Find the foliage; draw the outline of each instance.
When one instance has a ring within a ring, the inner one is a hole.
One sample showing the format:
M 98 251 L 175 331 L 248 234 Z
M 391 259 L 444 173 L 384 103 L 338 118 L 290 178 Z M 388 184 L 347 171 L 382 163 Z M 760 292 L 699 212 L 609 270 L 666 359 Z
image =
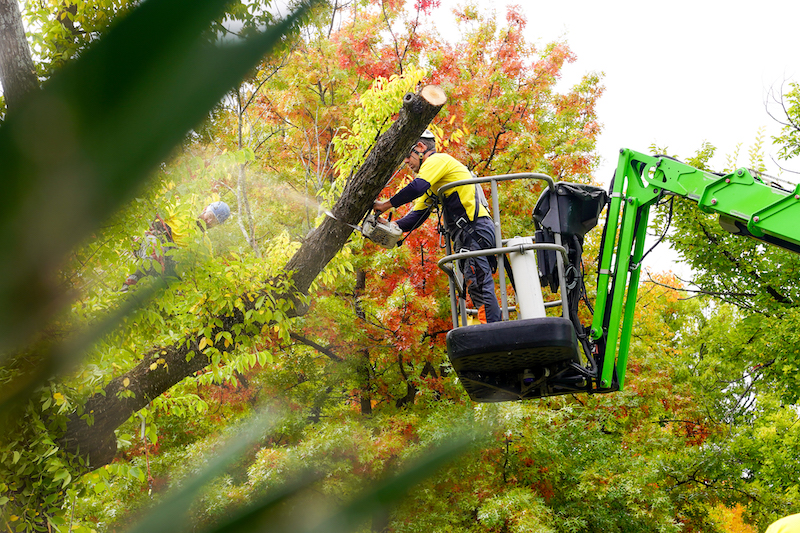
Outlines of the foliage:
M 742 504 L 740 515 L 763 526 L 786 513 L 782 510 L 797 504 L 796 485 L 783 474 L 793 475 L 793 462 L 782 462 L 784 473 L 771 469 L 773 461 L 796 448 L 796 436 L 792 428 L 797 424 L 797 342 L 789 333 L 797 328 L 797 295 L 794 280 L 798 266 L 797 255 L 759 242 L 731 235 L 722 230 L 713 219 L 688 202 L 674 201 L 672 218 L 673 230 L 667 235 L 670 243 L 694 269 L 693 281 L 703 298 L 702 312 L 695 313 L 678 340 L 681 346 L 676 382 L 691 385 L 698 409 L 706 414 L 698 427 L 706 437 L 705 446 L 675 462 L 669 474 L 681 486 L 694 486 L 703 497 L 719 501 L 730 509 Z M 763 143 L 760 132 L 749 152 L 748 166 L 757 170 L 763 169 L 761 152 Z M 714 152 L 713 146 L 707 145 L 687 162 L 704 169 Z M 738 152 L 728 157 L 729 171 L 734 170 L 738 157 Z M 776 428 L 781 438 L 771 438 Z
M 80 55 L 84 50 L 107 34 L 109 30 L 130 14 L 139 3 L 128 0 L 107 0 L 51 2 L 38 2 L 27 0 L 23 3 L 24 15 L 30 27 L 35 28 L 29 35 L 30 45 L 37 60 L 37 66 L 39 77 L 46 79 Z M 246 3 L 237 1 L 227 3 L 224 15 L 210 21 L 211 28 L 205 32 L 205 38 L 210 41 L 216 38 L 222 38 L 232 33 L 230 28 L 239 26 L 238 34 L 242 36 L 253 35 L 258 29 L 275 22 L 274 16 L 268 2 Z M 151 33 L 145 40 L 153 38 Z
M 388 120 L 394 115 L 397 109 L 397 102 L 401 102 L 404 95 L 415 90 L 422 80 L 426 73 L 410 65 L 402 75 L 393 75 L 389 79 L 377 78 L 370 88 L 359 98 L 359 105 L 353 113 L 352 126 L 332 141 L 337 158 L 333 168 L 337 172 L 338 178 L 330 193 L 331 198 L 339 195 L 346 179 L 360 166 L 369 152 L 374 142 L 389 126 Z
M 306 7 L 265 33 L 227 49 L 211 48 L 197 41 L 197 34 L 220 7 L 206 2 L 201 9 L 184 10 L 178 2 L 149 2 L 116 26 L 116 30 L 52 78 L 45 90 L 30 97 L 23 107 L 8 114 L 0 131 L 0 148 L 5 166 L 9 198 L 16 207 L 5 212 L 2 221 L 7 249 L 16 251 L 3 261 L 3 384 L 3 421 L 9 432 L 3 435 L 2 455 L 4 487 L 3 515 L 17 529 L 63 525 L 64 490 L 82 469 L 77 460 L 65 456 L 57 440 L 69 412 L 80 408 L 81 395 L 99 385 L 110 368 L 88 365 L 79 371 L 75 381 L 51 381 L 72 368 L 86 348 L 105 335 L 136 302 L 125 303 L 112 313 L 103 313 L 118 297 L 89 308 L 88 318 L 75 333 L 74 316 L 61 317 L 43 329 L 44 319 L 54 317 L 53 309 L 63 307 L 63 287 L 56 287 L 53 278 L 67 250 L 79 242 L 131 195 L 140 182 L 214 101 L 289 30 Z M 123 343 L 110 357 L 112 366 L 121 364 L 127 348 Z M 25 348 L 18 348 L 39 327 L 44 339 Z M 152 310 L 142 309 L 128 319 L 154 318 Z M 69 273 L 69 284 L 81 287 L 80 272 Z M 63 220 L 54 218 L 56 205 L 67 205 Z M 185 67 L 166 71 L 156 67 L 163 62 Z M 153 31 L 164 23 L 171 31 Z M 168 98 L 172 90 L 180 94 L 180 99 Z M 215 71 L 215 80 L 200 80 Z M 32 393 L 47 378 L 50 383 Z M 62 340 L 71 332 L 76 339 Z M 153 37 L 143 43 L 141 34 Z
M 782 146 L 779 155 L 781 159 L 787 160 L 800 155 L 800 84 L 795 82 L 789 84 L 789 89 L 782 95 L 781 102 L 782 109 L 785 115 L 785 122 L 781 121 L 783 125 L 782 133 L 773 139 L 776 144 Z
M 365 2 L 328 5 L 309 16 L 298 38 L 283 41 L 225 97 L 219 91 L 202 106 L 203 124 L 194 128 L 167 162 L 160 151 L 145 187 L 135 181 L 95 218 L 104 222 L 64 243 L 61 279 L 77 296 L 67 311 L 46 325 L 57 338 L 102 321 L 125 305 L 135 309 L 117 327 L 104 330 L 79 366 L 41 382 L 17 413 L 0 449 L 0 505 L 7 529 L 57 528 L 81 531 L 147 530 L 438 531 L 746 531 L 747 522 L 764 525 L 797 500 L 797 375 L 795 258 L 734 240 L 688 205 L 676 204 L 674 244 L 698 270 L 697 283 L 707 297 L 690 299 L 673 276 L 652 274 L 640 292 L 627 389 L 614 395 L 561 397 L 522 404 L 471 404 L 448 364 L 444 339 L 451 320 L 445 279 L 434 265 L 441 253 L 434 220 L 411 233 L 402 247 L 386 251 L 356 236 L 315 282 L 308 314 L 291 320 L 280 290 L 264 290 L 264 280 L 273 279 L 395 115 L 400 97 L 421 83 L 439 83 L 450 99 L 431 127 L 440 147 L 481 175 L 536 171 L 569 181 L 590 182 L 597 158 L 593 148 L 601 127 L 594 108 L 602 92 L 599 74 L 590 74 L 563 94 L 556 88 L 562 66 L 576 59 L 563 41 L 537 47 L 525 41 L 526 18 L 521 8 L 510 8 L 503 22 L 470 4 L 455 11 L 462 39 L 445 43 L 426 21 L 437 20 L 437 3 Z M 87 399 L 144 360 L 154 372 L 166 370 L 161 353 L 193 330 L 201 333 L 187 357 L 210 356 L 211 364 L 156 398 L 115 430 L 118 451 L 114 463 L 91 471 L 63 453 L 58 439 L 69 416 L 84 413 Z M 180 277 L 142 301 L 159 276 L 148 278 L 127 292 L 119 292 L 121 282 L 136 266 L 129 251 L 155 215 L 172 208 L 192 216 L 217 197 L 235 206 L 233 219 L 179 253 Z M 62 34 L 66 19 L 32 4 L 27 14 L 41 24 L 42 75 L 56 70 L 65 58 L 91 56 L 86 41 L 102 46 L 108 28 L 132 19 L 126 3 L 57 6 L 82 36 Z M 531 234 L 530 212 L 540 186 L 518 183 L 501 186 L 504 235 Z M 244 21 L 243 35 L 271 16 L 265 6 L 233 4 L 227 16 Z M 715 151 L 709 143 L 689 162 L 704 167 Z M 587 236 L 586 267 L 591 268 L 599 234 Z M 222 330 L 219 323 L 234 313 L 244 316 L 235 330 Z M 389 196 L 409 178 L 402 170 L 385 193 Z M 4 384 L 15 381 L 15 366 L 0 367 Z M 174 76 L 189 84 L 208 85 L 177 69 Z M 747 155 L 757 169 L 762 140 Z M 224 30 L 216 21 L 201 39 Z M 144 87 L 152 82 L 130 75 Z

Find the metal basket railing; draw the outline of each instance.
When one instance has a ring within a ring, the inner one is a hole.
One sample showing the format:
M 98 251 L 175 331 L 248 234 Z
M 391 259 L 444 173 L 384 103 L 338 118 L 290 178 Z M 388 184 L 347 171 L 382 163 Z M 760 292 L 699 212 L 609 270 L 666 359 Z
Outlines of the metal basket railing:
M 518 173 L 484 177 L 477 177 L 454 182 L 440 188 L 437 194 L 441 195 L 448 190 L 464 185 L 490 183 L 492 216 L 495 229 L 496 247 L 490 249 L 453 253 L 449 234 L 446 240 L 446 256 L 438 261 L 438 267 L 448 275 L 451 304 L 451 312 L 454 328 L 466 325 L 469 312 L 466 307 L 466 303 L 458 288 L 463 283 L 463 276 L 457 266 L 459 260 L 468 258 L 495 255 L 498 259 L 497 264 L 501 301 L 502 321 L 509 321 L 509 311 L 505 265 L 501 258 L 505 254 L 516 252 L 523 253 L 539 250 L 555 251 L 559 283 L 559 300 L 545 303 L 545 307 L 561 306 L 562 316 L 568 317 L 565 293 L 565 264 L 569 262 L 566 248 L 562 245 L 560 234 L 556 233 L 554 237 L 555 243 L 527 243 L 508 246 L 509 239 L 503 239 L 500 217 L 498 183 L 504 181 L 528 179 L 545 182 L 555 196 L 555 187 L 554 180 L 545 174 L 535 173 Z M 557 204 L 552 209 L 558 209 Z

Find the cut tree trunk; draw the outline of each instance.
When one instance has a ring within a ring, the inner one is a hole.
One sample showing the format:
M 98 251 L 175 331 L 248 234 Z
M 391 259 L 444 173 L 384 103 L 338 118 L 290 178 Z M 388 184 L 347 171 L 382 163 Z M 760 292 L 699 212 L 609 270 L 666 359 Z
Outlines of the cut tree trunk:
M 444 93 L 437 86 L 427 86 L 418 94 L 406 93 L 397 120 L 377 141 L 364 163 L 348 181 L 342 194 L 332 210 L 336 220 L 327 216 L 322 224 L 308 234 L 300 248 L 285 266 L 285 271 L 291 274 L 294 292 L 280 296 L 295 302 L 293 316 L 301 316 L 308 308 L 301 304 L 313 281 L 345 244 L 353 231 L 346 223 L 358 224 L 372 207 L 373 203 L 446 100 Z M 93 470 L 111 462 L 116 453 L 115 430 L 135 413 L 179 382 L 208 366 L 212 361 L 198 349 L 202 334 L 196 331 L 171 346 L 155 348 L 133 369 L 111 380 L 102 393 L 90 397 L 81 413 L 74 413 L 70 416 L 62 443 L 67 451 L 84 459 L 88 469 Z M 244 322 L 244 312 L 238 311 L 234 314 L 216 317 L 223 324 L 212 332 L 212 339 L 221 331 L 232 332 L 235 326 Z M 273 299 L 273 291 L 268 286 L 255 296 L 242 295 L 246 312 L 261 294 Z M 193 351 L 195 355 L 187 362 L 187 355 Z

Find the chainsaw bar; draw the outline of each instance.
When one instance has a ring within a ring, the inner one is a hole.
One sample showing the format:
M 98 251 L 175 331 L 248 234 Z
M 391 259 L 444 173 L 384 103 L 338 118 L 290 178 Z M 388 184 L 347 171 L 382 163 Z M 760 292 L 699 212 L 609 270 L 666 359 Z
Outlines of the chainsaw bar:
M 358 231 L 363 233 L 363 231 L 361 227 L 356 225 L 351 224 L 343 221 L 335 217 L 331 211 L 327 210 L 326 209 L 325 213 L 327 216 L 348 226 Z

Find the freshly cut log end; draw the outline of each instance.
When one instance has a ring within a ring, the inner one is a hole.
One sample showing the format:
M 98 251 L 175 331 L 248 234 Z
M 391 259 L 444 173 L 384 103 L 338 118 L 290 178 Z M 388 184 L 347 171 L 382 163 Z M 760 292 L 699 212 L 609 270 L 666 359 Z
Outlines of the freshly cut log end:
M 434 85 L 429 85 L 424 87 L 420 93 L 420 96 L 433 106 L 443 106 L 447 99 L 446 95 L 442 89 L 438 86 Z
M 403 106 L 411 113 L 415 115 L 429 114 L 425 110 L 435 108 L 437 110 L 443 106 L 447 99 L 446 95 L 442 89 L 435 85 L 428 85 L 417 94 L 409 92 L 404 95 L 403 102 Z

